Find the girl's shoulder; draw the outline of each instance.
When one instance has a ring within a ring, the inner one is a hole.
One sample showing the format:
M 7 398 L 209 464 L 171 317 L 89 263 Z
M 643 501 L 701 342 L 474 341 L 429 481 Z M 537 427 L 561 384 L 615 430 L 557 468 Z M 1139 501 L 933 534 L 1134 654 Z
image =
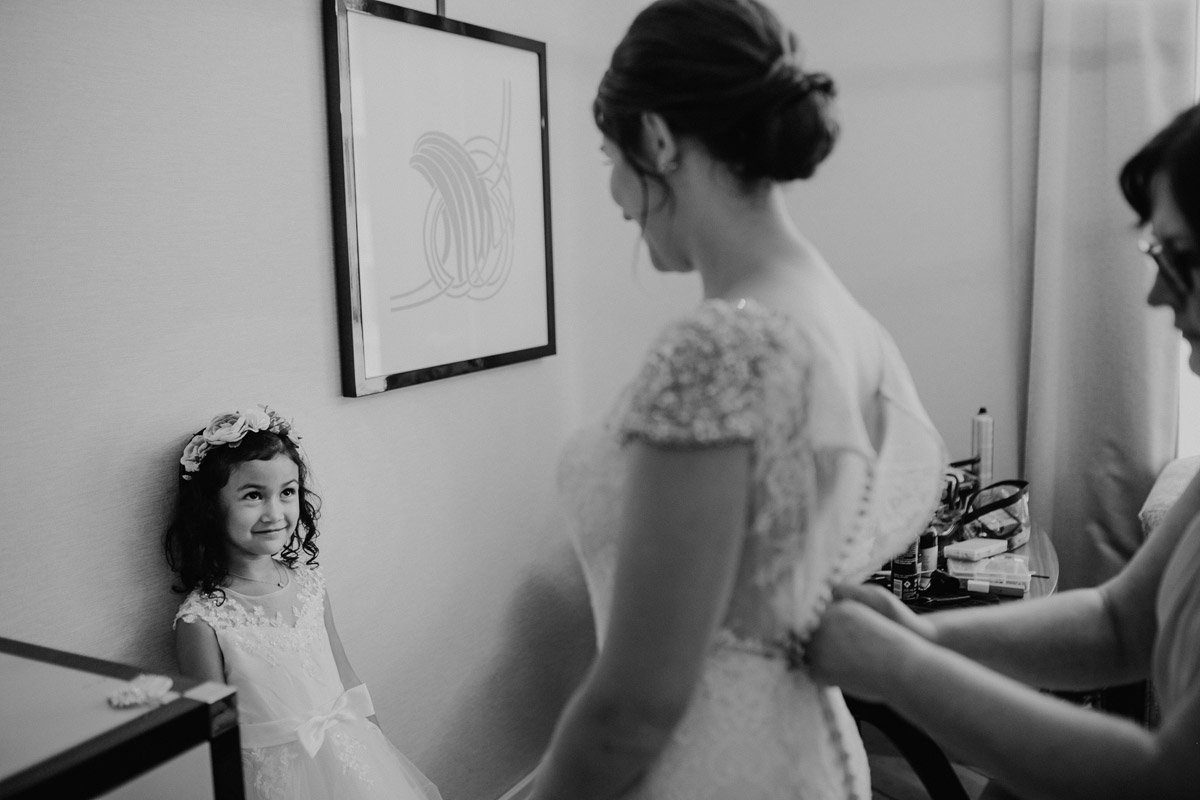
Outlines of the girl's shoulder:
M 181 621 L 188 623 L 203 621 L 215 629 L 222 626 L 223 620 L 229 616 L 231 602 L 222 594 L 207 594 L 199 589 L 193 589 L 187 596 L 178 608 L 173 621 L 173 628 Z
M 326 588 L 325 576 L 319 565 L 311 565 L 298 561 L 289 567 L 292 577 L 297 583 L 301 595 L 323 595 Z

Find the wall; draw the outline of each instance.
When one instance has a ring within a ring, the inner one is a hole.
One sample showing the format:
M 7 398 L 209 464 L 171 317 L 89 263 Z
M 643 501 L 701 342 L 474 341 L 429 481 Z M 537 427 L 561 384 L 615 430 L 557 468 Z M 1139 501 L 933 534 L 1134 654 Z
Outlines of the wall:
M 796 3 L 791 18 L 803 39 L 811 66 L 829 71 L 838 83 L 844 133 L 836 149 L 811 186 L 797 186 L 793 207 L 798 219 L 853 291 L 889 328 L 907 359 L 930 415 L 945 437 L 953 459 L 970 456 L 970 419 L 981 405 L 996 417 L 995 477 L 1017 476 L 1018 415 L 1023 401 L 1018 373 L 1024 356 L 1021 333 L 1026 304 L 1023 269 L 1010 246 L 1009 94 L 1012 72 L 1009 50 L 1009 3 L 994 1 L 965 3 L 943 0 L 896 4 L 849 0 L 836 3 Z
M 547 42 L 559 356 L 355 400 L 340 397 L 319 4 L 280 0 L 180 4 L 72 0 L 53 4 L 3 3 L 0 10 L 0 261 L 6 284 L 0 296 L 0 509 L 0 635 L 163 670 L 174 669 L 169 626 L 175 604 L 157 540 L 170 512 L 176 459 L 188 435 L 218 410 L 266 400 L 296 418 L 325 504 L 321 548 L 341 635 L 392 739 L 454 800 L 495 798 L 533 766 L 560 704 L 590 655 L 590 620 L 554 503 L 554 464 L 565 435 L 604 408 L 663 320 L 699 299 L 695 278 L 657 276 L 635 255 L 636 233 L 611 203 L 589 104 L 607 56 L 641 2 L 449 0 L 450 16 Z M 997 475 L 1010 474 L 1015 466 L 1018 281 L 1007 247 L 1007 3 L 921 0 L 898 9 L 865 0 L 793 2 L 776 4 L 807 45 L 810 65 L 830 70 L 841 87 L 845 135 L 827 166 L 790 195 L 800 223 L 863 301 L 893 331 L 955 456 L 965 454 L 970 413 L 985 403 L 997 414 Z

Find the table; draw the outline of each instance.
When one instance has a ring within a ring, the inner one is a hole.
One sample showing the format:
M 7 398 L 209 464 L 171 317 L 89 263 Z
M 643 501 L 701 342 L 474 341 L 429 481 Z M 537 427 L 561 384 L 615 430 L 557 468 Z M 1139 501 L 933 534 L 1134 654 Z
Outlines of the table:
M 234 690 L 228 686 L 171 676 L 178 695 L 160 705 L 113 709 L 106 697 L 142 672 L 139 668 L 0 637 L 0 760 L 0 800 L 81 800 L 103 796 L 106 800 L 139 797 L 204 798 L 242 798 L 243 788 Z

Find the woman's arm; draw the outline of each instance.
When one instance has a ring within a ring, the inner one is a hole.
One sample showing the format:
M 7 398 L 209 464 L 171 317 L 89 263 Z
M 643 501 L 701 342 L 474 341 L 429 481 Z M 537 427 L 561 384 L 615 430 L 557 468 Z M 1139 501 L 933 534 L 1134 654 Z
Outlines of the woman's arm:
M 1196 477 L 1124 570 L 1101 587 L 1063 592 L 1051 597 L 982 608 L 951 610 L 918 616 L 887 592 L 876 587 L 842 587 L 837 593 L 842 597 L 858 600 L 926 638 L 1010 676 L 1040 688 L 1059 689 L 1085 689 L 1134 681 L 1146 677 L 1157 628 L 1154 606 L 1164 568 L 1183 534 L 1200 520 L 1200 476 Z
M 735 579 L 747 517 L 750 470 L 749 446 L 736 445 L 690 450 L 668 450 L 634 442 L 631 447 L 628 499 L 619 540 L 611 620 L 599 656 L 561 718 L 536 779 L 533 797 L 537 800 L 605 800 L 619 796 L 644 775 L 685 711 L 713 635 L 725 612 Z
M 202 681 L 225 682 L 223 658 L 215 632 L 211 626 L 198 618 L 190 623 L 182 620 L 177 621 L 175 629 L 175 637 L 177 660 L 180 671 L 183 675 Z
M 808 651 L 812 672 L 821 680 L 837 682 L 849 693 L 885 703 L 922 728 L 963 761 L 974 764 L 1026 798 L 1066 798 L 1193 797 L 1200 782 L 1200 760 L 1197 756 L 1196 731 L 1200 729 L 1200 700 L 1196 693 L 1180 707 L 1169 711 L 1157 735 L 1119 717 L 1081 708 L 1038 692 L 914 634 L 855 602 L 839 601 L 831 606 Z
M 1100 592 L 1094 589 L 1065 592 L 1054 597 L 976 608 L 951 610 L 917 615 L 889 591 L 877 586 L 839 587 L 835 593 L 838 598 L 858 601 L 930 641 L 960 653 L 1006 675 L 1039 688 L 1060 689 L 1083 689 L 1135 680 L 1121 664 L 1119 638 Z

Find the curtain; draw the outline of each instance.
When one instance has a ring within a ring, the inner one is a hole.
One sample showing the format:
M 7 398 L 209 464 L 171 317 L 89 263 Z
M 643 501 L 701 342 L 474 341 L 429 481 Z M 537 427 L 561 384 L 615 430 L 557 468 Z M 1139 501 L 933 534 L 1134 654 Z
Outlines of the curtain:
M 1178 339 L 1168 312 L 1149 310 L 1144 300 L 1152 279 L 1135 247 L 1134 214 L 1123 201 L 1116 179 L 1123 162 L 1194 98 L 1196 0 L 1014 0 L 1013 17 L 1014 248 L 1028 268 L 1028 367 L 1025 416 L 1024 473 L 1030 484 L 1031 511 L 1053 540 L 1061 563 L 1060 588 L 1093 586 L 1116 574 L 1142 543 L 1138 512 L 1158 472 L 1176 454 Z
M 1143 541 L 1137 513 L 1159 471 L 1175 455 L 1178 393 L 1178 338 L 1168 311 L 1149 310 L 1144 300 L 1152 278 L 1136 248 L 1135 217 L 1120 195 L 1116 177 L 1123 163 L 1194 97 L 1196 0 L 1013 0 L 1014 248 L 1029 270 L 1029 362 L 1023 467 L 1030 484 L 1031 511 L 1056 545 L 1061 565 L 1060 588 L 1096 585 L 1117 572 Z

